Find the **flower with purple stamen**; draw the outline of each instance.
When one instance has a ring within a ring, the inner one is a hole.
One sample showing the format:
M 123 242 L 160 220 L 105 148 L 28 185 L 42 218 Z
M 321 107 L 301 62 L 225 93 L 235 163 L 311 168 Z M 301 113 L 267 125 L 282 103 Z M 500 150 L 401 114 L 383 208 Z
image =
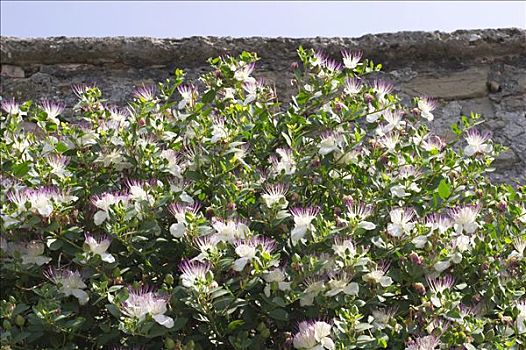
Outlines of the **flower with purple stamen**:
M 332 325 L 324 321 L 304 321 L 298 324 L 298 330 L 293 337 L 293 345 L 295 349 L 310 350 L 335 350 L 335 345 L 332 339 L 330 338 Z
M 69 163 L 70 160 L 69 157 L 61 155 L 51 155 L 46 158 L 47 163 L 48 163 L 51 168 L 51 172 L 56 175 L 60 177 L 63 177 L 70 174 L 70 173 L 66 171 L 66 167 Z
M 489 131 L 482 132 L 475 128 L 470 128 L 466 133 L 465 139 L 468 144 L 464 149 L 464 155 L 471 156 L 478 153 L 488 153 L 492 152 L 493 148 L 491 144 L 487 143 L 491 138 L 491 132 Z
M 420 109 L 421 115 L 421 116 L 429 121 L 431 121 L 435 118 L 431 112 L 436 109 L 438 105 L 437 101 L 428 97 L 423 97 L 419 99 L 418 104 L 418 108 Z
M 109 218 L 109 211 L 111 206 L 121 202 L 122 203 L 127 204 L 129 200 L 129 195 L 125 193 L 118 192 L 112 193 L 106 192 L 99 195 L 95 195 L 91 197 L 91 201 L 94 206 L 99 209 L 94 216 L 94 222 L 97 226 L 101 224 Z
M 204 261 L 210 258 L 210 255 L 215 255 L 218 250 L 217 243 L 218 245 L 219 240 L 215 234 L 209 234 L 193 238 L 193 242 L 197 248 L 201 253 L 192 260 Z
M 323 66 L 328 58 L 327 54 L 322 50 L 316 50 L 314 54 L 314 60 L 312 63 L 313 66 Z
M 87 92 L 91 89 L 95 88 L 95 84 L 91 83 L 81 83 L 79 84 L 74 84 L 71 86 L 72 90 L 76 96 L 80 98 Z
M 252 62 L 248 64 L 245 64 L 237 69 L 234 74 L 234 78 L 238 81 L 244 82 L 251 81 L 255 81 L 255 79 L 254 78 L 250 76 L 254 70 L 255 66 L 255 62 Z
M 526 299 L 521 300 L 516 302 L 516 307 L 519 311 L 517 316 L 516 319 L 516 326 L 519 334 L 525 334 L 526 332 Z
M 190 214 L 193 216 L 197 215 L 202 205 L 195 201 L 193 205 L 189 205 L 181 203 L 173 203 L 169 206 L 169 210 L 175 218 L 178 221 L 170 226 L 170 233 L 176 238 L 180 238 L 184 236 L 188 223 L 186 219 L 186 215 Z
M 413 340 L 410 340 L 406 345 L 406 346 L 405 350 L 434 350 L 440 343 L 439 339 L 436 336 L 432 335 L 427 335 L 429 336 L 418 337 Z
M 288 148 L 277 148 L 276 153 L 280 156 L 280 160 L 276 157 L 271 157 L 271 161 L 273 164 L 273 169 L 275 174 L 278 175 L 284 170 L 285 175 L 291 175 L 295 173 L 296 169 L 296 162 L 294 158 L 293 151 Z
M 412 208 L 394 208 L 390 212 L 391 223 L 388 224 L 387 231 L 391 236 L 398 238 L 402 237 L 405 234 L 409 234 L 416 224 L 412 221 L 416 214 L 415 210 Z
M 88 287 L 84 282 L 81 275 L 79 271 L 75 271 L 66 269 L 55 269 L 51 267 L 46 271 L 44 273 L 45 276 L 59 287 L 59 291 L 66 296 L 75 296 L 78 300 L 80 305 L 83 305 L 87 303 L 89 299 L 89 295 L 83 290 Z
M 43 100 L 39 105 L 42 110 L 46 113 L 48 119 L 54 123 L 57 124 L 61 123 L 57 117 L 61 114 L 62 114 L 65 108 L 65 104 L 62 102 L 55 102 L 48 100 Z
M 431 278 L 430 276 L 426 276 L 426 281 L 431 291 L 435 294 L 443 293 L 445 291 L 450 289 L 454 286 L 455 282 L 455 278 L 450 275 L 446 275 L 442 277 Z
M 313 231 L 314 229 L 312 222 L 319 213 L 321 208 L 317 207 L 304 207 L 306 208 L 298 207 L 290 209 L 290 211 L 293 217 L 295 225 L 291 233 L 291 241 L 293 245 L 296 245 L 300 240 L 304 240 L 304 237 L 308 230 Z
M 5 111 L 7 114 L 12 115 L 21 115 L 21 112 L 19 103 L 13 98 L 9 99 L 5 99 L 1 101 L 0 105 L 1 109 Z
M 95 255 L 99 255 L 103 261 L 110 263 L 115 262 L 115 258 L 111 254 L 107 253 L 107 251 L 111 243 L 111 239 L 108 235 L 104 235 L 97 237 L 85 232 L 85 243 L 91 253 Z
M 318 153 L 323 156 L 335 151 L 339 151 L 343 144 L 343 138 L 341 134 L 337 132 L 331 131 L 326 131 L 321 134 L 319 145 L 318 144 L 319 149 Z
M 366 230 L 372 230 L 376 228 L 376 226 L 374 223 L 364 220 L 368 217 L 371 216 L 374 210 L 374 207 L 365 203 L 354 200 L 350 198 L 345 199 L 345 204 L 347 208 L 347 213 L 349 217 L 354 223 L 358 228 L 362 228 Z
M 336 61 L 332 59 L 326 59 L 324 63 L 325 69 L 326 67 L 329 71 L 334 72 L 340 71 L 342 67 L 341 64 Z
M 451 219 L 448 215 L 442 214 L 433 213 L 428 215 L 425 218 L 425 226 L 429 228 L 432 231 L 438 230 L 439 233 L 442 234 L 452 227 L 453 224 Z
M 363 53 L 362 51 L 354 51 L 342 50 L 341 52 L 344 66 L 348 69 L 352 69 L 356 68 L 361 59 L 362 59 Z
M 390 267 L 390 263 L 386 261 L 381 261 L 374 270 L 370 271 L 370 272 L 363 275 L 362 278 L 363 281 L 374 284 L 379 284 L 383 287 L 389 287 L 393 282 L 391 277 L 387 276 Z
M 436 151 L 440 152 L 443 151 L 446 146 L 446 145 L 439 136 L 435 135 L 430 135 L 424 139 L 422 143 L 422 147 L 427 151 L 429 152 Z
M 288 185 L 282 184 L 274 184 L 265 186 L 265 193 L 261 196 L 268 208 L 271 208 L 277 205 L 282 209 L 284 209 L 288 206 L 288 202 L 285 196 L 288 191 Z
M 198 92 L 197 87 L 192 84 L 187 84 L 189 85 L 179 85 L 177 89 L 180 94 L 182 98 L 180 102 L 178 104 L 178 109 L 182 109 L 188 106 L 190 108 L 194 106 L 198 96 Z
M 393 91 L 394 87 L 392 84 L 381 80 L 374 80 L 372 88 L 376 95 L 379 100 L 383 100 L 387 94 L 391 93 Z
M 20 249 L 20 256 L 22 260 L 22 264 L 35 264 L 39 266 L 49 263 L 52 259 L 43 255 L 45 251 L 45 244 L 41 241 L 37 240 L 33 240 L 26 243 L 23 243 L 18 246 Z
M 328 282 L 328 286 L 329 290 L 325 294 L 326 296 L 331 297 L 338 295 L 339 293 L 343 293 L 346 295 L 350 295 L 357 296 L 359 292 L 359 285 L 355 282 L 351 282 L 352 278 L 352 275 L 350 275 L 345 272 L 340 272 L 338 273 L 332 273 L 330 278 Z
M 384 329 L 389 323 L 396 315 L 400 307 L 396 306 L 390 306 L 392 307 L 380 308 L 373 308 L 371 311 L 372 315 L 374 318 L 374 325 L 379 329 Z
M 172 328 L 174 324 L 174 320 L 170 317 L 164 315 L 167 311 L 167 306 L 169 302 L 169 296 L 163 293 L 156 292 L 148 287 L 144 287 L 137 289 L 129 287 L 128 290 L 128 298 L 122 303 L 121 308 L 123 314 L 129 317 L 139 319 L 137 320 L 142 321 L 149 315 L 159 324 L 167 328 Z
M 349 78 L 349 77 L 345 79 L 345 82 L 344 93 L 350 96 L 358 94 L 361 90 L 363 85 L 361 81 L 357 78 Z
M 153 101 L 155 98 L 156 91 L 156 87 L 153 85 L 145 85 L 143 84 L 142 86 L 138 87 L 137 86 L 133 92 L 133 96 L 137 99 L 141 101 Z
M 217 218 L 213 218 L 212 223 L 212 227 L 216 230 L 217 234 L 217 238 L 221 241 L 233 243 L 237 239 L 242 239 L 246 238 L 249 233 L 249 229 L 247 225 L 244 221 L 240 219 L 236 220 L 232 219 L 224 220 Z
M 211 267 L 210 263 L 206 262 L 202 262 L 197 260 L 185 260 L 179 264 L 179 269 L 182 273 L 180 277 L 181 277 L 181 282 L 183 286 L 189 288 L 193 287 L 197 287 L 202 284 L 206 283 L 207 279 L 207 274 L 211 271 Z
M 466 233 L 470 234 L 474 233 L 479 226 L 476 220 L 481 210 L 480 203 L 475 205 L 468 205 L 460 206 L 453 208 L 449 210 L 449 215 L 454 223 L 453 226 L 457 234 L 460 234 L 465 231 Z

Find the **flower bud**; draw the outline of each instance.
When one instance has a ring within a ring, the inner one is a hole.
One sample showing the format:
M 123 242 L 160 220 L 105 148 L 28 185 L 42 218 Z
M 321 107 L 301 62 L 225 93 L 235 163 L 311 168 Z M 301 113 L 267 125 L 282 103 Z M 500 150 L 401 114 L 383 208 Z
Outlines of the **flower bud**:
M 167 350 L 170 350 L 175 349 L 176 345 L 175 341 L 172 338 L 168 337 L 167 337 L 164 342 L 164 345 Z
M 19 327 L 23 327 L 25 323 L 26 320 L 25 319 L 22 315 L 17 315 L 15 319 L 15 324 Z
M 424 285 L 422 283 L 418 282 L 413 284 L 413 287 L 417 294 L 421 295 L 425 295 L 426 293 L 426 289 Z
M 365 94 L 364 97 L 366 103 L 372 103 L 370 102 L 374 101 L 375 97 L 373 95 L 369 94 Z
M 8 320 L 4 319 L 2 326 L 3 329 L 8 331 L 9 330 L 13 327 L 12 326 L 10 322 Z
M 505 212 L 507 208 L 507 203 L 505 201 L 501 200 L 497 205 L 497 207 L 501 212 Z
M 411 252 L 409 256 L 409 260 L 414 264 L 419 266 L 423 264 L 423 258 L 419 256 L 416 252 Z
M 292 71 L 294 71 L 298 69 L 299 67 L 299 65 L 297 61 L 293 61 L 295 62 L 292 62 L 290 66 Z
M 164 282 L 169 285 L 172 285 L 174 282 L 174 278 L 172 274 L 167 274 L 165 277 Z

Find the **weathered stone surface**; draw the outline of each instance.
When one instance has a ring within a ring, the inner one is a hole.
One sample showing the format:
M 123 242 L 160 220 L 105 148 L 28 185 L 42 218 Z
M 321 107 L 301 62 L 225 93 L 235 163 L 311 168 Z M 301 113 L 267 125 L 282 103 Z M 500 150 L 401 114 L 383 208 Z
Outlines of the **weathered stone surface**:
M 4 77 L 13 78 L 24 78 L 25 74 L 24 70 L 20 67 L 19 66 L 3 64 L 1 67 L 1 71 L 0 75 Z
M 486 65 L 479 67 L 475 67 L 456 72 L 448 72 L 439 75 L 435 74 L 425 75 L 420 75 L 406 83 L 402 84 L 402 88 L 414 95 L 420 95 L 431 96 L 446 100 L 456 100 L 472 98 L 478 98 L 487 95 L 487 77 L 490 70 Z
M 195 37 L 182 39 L 128 38 L 66 38 L 26 39 L 7 37 L 0 37 L 0 56 L 2 67 L 2 80 L 0 86 L 0 96 L 37 100 L 43 98 L 60 99 L 72 106 L 76 100 L 69 87 L 78 83 L 97 83 L 110 103 L 123 104 L 131 95 L 134 86 L 166 80 L 176 68 L 184 68 L 190 80 L 209 70 L 207 58 L 224 54 L 235 54 L 245 50 L 257 52 L 261 59 L 257 64 L 255 76 L 264 78 L 276 86 L 279 99 L 285 102 L 297 89 L 290 84 L 292 77 L 290 65 L 297 60 L 296 49 L 300 46 L 325 50 L 335 58 L 339 58 L 341 49 L 359 49 L 376 63 L 382 63 L 384 72 L 379 77 L 393 82 L 404 101 L 409 102 L 414 95 L 429 95 L 439 99 L 439 107 L 435 112 L 435 119 L 431 124 L 434 133 L 453 138 L 449 125 L 459 120 L 462 114 L 481 113 L 486 123 L 481 127 L 493 131 L 495 140 L 511 148 L 495 164 L 497 171 L 490 176 L 499 181 L 526 183 L 526 54 L 526 31 L 518 29 L 500 29 L 496 30 L 462 30 L 451 33 L 431 32 L 407 32 L 363 36 L 359 38 L 317 38 L 301 39 L 279 38 L 229 38 Z

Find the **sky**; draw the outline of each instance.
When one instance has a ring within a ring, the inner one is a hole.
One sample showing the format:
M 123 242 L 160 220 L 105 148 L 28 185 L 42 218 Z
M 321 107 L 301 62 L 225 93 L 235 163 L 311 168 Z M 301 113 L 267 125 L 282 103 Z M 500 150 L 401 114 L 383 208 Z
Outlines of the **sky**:
M 146 36 L 162 38 L 180 38 L 194 36 L 220 36 L 243 37 L 255 36 L 276 37 L 333 37 L 337 36 L 356 37 L 369 33 L 376 33 L 419 30 L 430 31 L 438 30 L 448 32 L 461 29 L 509 28 L 513 27 L 526 28 L 526 1 L 474 1 L 456 2 L 435 1 L 427 2 L 411 1 L 401 2 L 397 1 L 373 2 L 313 1 L 309 2 L 293 1 L 242 1 L 192 1 L 184 2 L 152 1 L 146 2 L 108 1 L 12 1 L 1 0 L 1 14 L 0 31 L 2 36 L 35 37 L 64 36 L 98 37 L 111 36 Z

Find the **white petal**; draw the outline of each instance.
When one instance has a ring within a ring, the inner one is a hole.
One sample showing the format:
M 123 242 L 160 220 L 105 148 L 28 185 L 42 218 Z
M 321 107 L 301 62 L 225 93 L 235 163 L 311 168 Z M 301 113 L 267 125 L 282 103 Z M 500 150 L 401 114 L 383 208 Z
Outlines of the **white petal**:
M 170 226 L 170 233 L 176 238 L 182 238 L 186 230 L 185 224 L 183 223 L 175 223 Z
M 106 211 L 99 210 L 94 216 L 94 222 L 97 226 L 103 223 L 108 217 L 108 215 Z
M 477 152 L 477 147 L 470 145 L 469 145 L 465 147 L 464 150 L 465 155 L 470 156 L 471 156 Z
M 291 233 L 291 240 L 293 245 L 296 245 L 305 235 L 307 230 L 307 226 L 302 226 L 295 226 Z
M 332 339 L 328 337 L 326 337 L 321 339 L 321 343 L 325 349 L 332 350 L 336 349 L 335 348 L 335 345 Z
M 250 260 L 247 258 L 238 258 L 234 263 L 234 268 L 232 268 L 236 271 L 242 271 L 248 262 Z
M 73 295 L 79 300 L 79 304 L 81 305 L 85 305 L 88 302 L 89 298 L 88 294 L 84 291 L 80 289 L 73 289 L 69 292 Z
M 442 272 L 448 268 L 450 267 L 450 261 L 448 260 L 444 261 L 443 261 L 435 263 L 434 268 L 437 272 Z
M 115 259 L 111 254 L 107 253 L 102 253 L 100 254 L 102 261 L 104 261 L 110 263 L 116 262 L 115 261 Z
M 174 325 L 174 320 L 170 317 L 166 316 L 162 314 L 155 314 L 157 315 L 153 315 L 153 319 L 159 324 L 167 328 L 172 328 Z
M 357 296 L 359 292 L 359 286 L 357 283 L 353 282 L 350 282 L 344 289 L 344 293 L 348 295 L 352 295 Z
M 374 230 L 376 227 L 377 226 L 373 223 L 367 221 L 363 221 L 358 224 L 358 228 L 362 228 L 366 230 Z
M 386 287 L 390 286 L 393 282 L 390 276 L 384 276 L 380 278 L 380 285 L 381 283 L 382 287 Z

